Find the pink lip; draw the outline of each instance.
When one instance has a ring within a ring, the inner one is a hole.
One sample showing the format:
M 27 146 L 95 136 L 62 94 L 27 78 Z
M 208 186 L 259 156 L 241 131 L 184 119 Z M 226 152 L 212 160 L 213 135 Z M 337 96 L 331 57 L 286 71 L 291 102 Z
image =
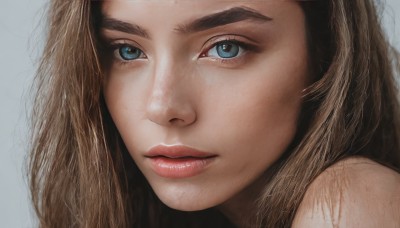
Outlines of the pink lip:
M 162 177 L 171 178 L 185 178 L 194 176 L 199 174 L 204 171 L 217 155 L 208 153 L 184 146 L 166 146 L 160 145 L 150 149 L 144 156 L 150 159 L 151 167 L 155 173 Z

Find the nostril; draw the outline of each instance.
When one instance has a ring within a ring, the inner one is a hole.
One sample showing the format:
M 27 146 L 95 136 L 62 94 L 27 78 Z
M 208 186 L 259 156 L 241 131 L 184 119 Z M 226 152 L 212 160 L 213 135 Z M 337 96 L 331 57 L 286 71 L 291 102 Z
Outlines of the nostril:
M 172 126 L 176 126 L 181 127 L 190 125 L 196 121 L 196 117 L 194 116 L 187 116 L 183 118 L 172 118 L 168 121 L 171 127 Z
M 169 122 L 172 124 L 178 123 L 182 121 L 181 119 L 177 118 L 172 118 Z

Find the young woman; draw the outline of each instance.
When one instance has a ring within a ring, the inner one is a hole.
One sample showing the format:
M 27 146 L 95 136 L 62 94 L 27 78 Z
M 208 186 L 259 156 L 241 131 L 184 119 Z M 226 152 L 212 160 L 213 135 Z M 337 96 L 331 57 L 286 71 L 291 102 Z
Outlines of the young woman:
M 400 190 L 399 105 L 394 74 L 398 63 L 395 52 L 387 42 L 379 24 L 374 2 L 369 0 L 285 1 L 226 1 L 222 0 L 182 1 L 116 1 L 52 0 L 49 10 L 49 27 L 47 43 L 36 79 L 37 92 L 33 117 L 33 133 L 30 172 L 32 197 L 41 227 L 398 227 L 400 223 Z

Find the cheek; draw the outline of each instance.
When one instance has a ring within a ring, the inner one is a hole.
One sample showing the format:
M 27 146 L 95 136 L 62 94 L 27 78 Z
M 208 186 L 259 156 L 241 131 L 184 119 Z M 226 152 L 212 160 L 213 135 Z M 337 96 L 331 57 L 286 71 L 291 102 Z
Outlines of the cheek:
M 267 160 L 273 158 L 280 153 L 282 153 L 290 142 L 296 132 L 297 122 L 301 102 L 298 95 L 289 101 L 286 98 L 289 94 L 279 92 L 275 94 L 269 92 L 252 90 L 251 94 L 234 99 L 234 103 L 225 102 L 226 109 L 214 114 L 214 118 L 220 120 L 212 124 L 214 131 L 219 138 L 215 138 L 220 145 L 229 145 L 229 150 L 241 157 L 251 154 L 257 157 L 264 157 L 264 154 L 268 154 Z
M 266 63 L 254 66 L 251 70 L 247 70 L 231 76 L 233 78 L 237 77 L 240 82 L 227 83 L 219 85 L 218 89 L 213 90 L 215 94 L 208 93 L 207 103 L 203 106 L 214 107 L 211 112 L 206 113 L 204 119 L 209 121 L 208 126 L 213 126 L 213 135 L 212 142 L 216 145 L 224 145 L 224 149 L 231 152 L 230 156 L 236 156 L 237 164 L 250 165 L 260 162 L 264 168 L 275 160 L 283 152 L 290 143 L 297 129 L 297 124 L 302 102 L 302 91 L 305 87 L 308 75 L 306 58 L 294 59 L 287 57 L 287 52 L 276 55 Z M 287 67 L 288 60 L 293 66 Z M 242 162 L 249 159 L 248 163 Z
M 128 72 L 121 72 L 117 71 L 110 75 L 109 75 L 107 80 L 103 86 L 103 91 L 106 104 L 112 118 L 121 136 L 128 147 L 132 144 L 138 143 L 135 141 L 140 139 L 139 132 L 135 131 L 134 130 L 133 126 L 137 126 L 138 120 L 143 120 L 145 117 L 144 109 L 141 108 L 146 101 L 146 94 L 139 77 L 134 77 Z

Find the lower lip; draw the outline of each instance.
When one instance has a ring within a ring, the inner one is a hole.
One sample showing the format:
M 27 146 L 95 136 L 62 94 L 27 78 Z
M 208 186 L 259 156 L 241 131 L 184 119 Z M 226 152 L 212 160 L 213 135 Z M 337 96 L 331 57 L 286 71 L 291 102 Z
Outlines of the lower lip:
M 195 176 L 201 173 L 206 170 L 209 165 L 214 159 L 214 157 L 200 158 L 169 158 L 159 156 L 161 157 L 154 157 L 150 158 L 151 163 L 153 169 L 155 173 L 162 177 L 169 178 L 186 178 Z

